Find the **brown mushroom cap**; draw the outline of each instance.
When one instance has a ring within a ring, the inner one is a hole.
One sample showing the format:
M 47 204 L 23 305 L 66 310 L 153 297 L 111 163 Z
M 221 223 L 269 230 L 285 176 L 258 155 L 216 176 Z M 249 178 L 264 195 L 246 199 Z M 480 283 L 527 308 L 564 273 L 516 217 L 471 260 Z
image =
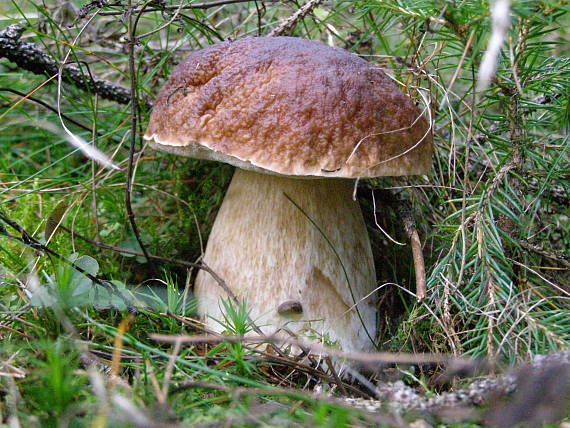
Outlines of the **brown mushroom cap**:
M 245 169 L 291 176 L 342 177 L 346 178 L 426 174 L 431 164 L 432 144 L 428 124 L 410 98 L 403 93 L 382 70 L 353 54 L 313 41 L 289 37 L 249 37 L 236 41 L 222 43 L 193 53 L 177 67 L 157 97 L 145 139 L 153 141 L 153 146 L 166 151 L 194 157 L 223 161 Z

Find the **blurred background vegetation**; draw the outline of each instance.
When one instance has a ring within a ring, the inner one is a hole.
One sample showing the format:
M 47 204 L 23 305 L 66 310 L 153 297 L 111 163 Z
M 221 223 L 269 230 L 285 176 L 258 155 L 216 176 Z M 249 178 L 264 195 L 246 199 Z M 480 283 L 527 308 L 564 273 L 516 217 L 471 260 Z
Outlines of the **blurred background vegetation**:
M 510 18 L 488 89 L 478 87 L 482 61 L 497 25 L 497 13 L 487 1 L 402 0 L 394 1 L 184 1 L 170 0 L 128 1 L 0 0 L 0 31 L 18 23 L 24 30 L 19 39 L 0 34 L 0 42 L 16 40 L 47 54 L 63 75 L 73 66 L 86 83 L 98 78 L 135 92 L 136 104 L 116 102 L 70 78 L 58 79 L 58 72 L 36 75 L 6 57 L 8 43 L 0 44 L 0 212 L 62 258 L 47 253 L 5 222 L 0 226 L 0 418 L 17 418 L 23 426 L 121 426 L 127 424 L 129 404 L 169 423 L 207 424 L 220 418 L 239 426 L 253 423 L 243 417 L 259 406 L 273 404 L 272 410 L 253 415 L 269 426 L 344 426 L 366 422 L 361 413 L 304 396 L 239 396 L 224 387 L 278 385 L 310 390 L 328 383 L 292 369 L 286 374 L 244 346 L 226 344 L 185 348 L 174 367 L 167 367 L 172 349 L 148 339 L 150 333 L 181 334 L 201 332 L 190 291 L 195 271 L 174 261 L 197 262 L 233 171 L 231 166 L 171 156 L 148 149 L 141 140 L 154 98 L 176 64 L 193 51 L 224 40 L 280 32 L 346 49 L 385 69 L 431 120 L 436 151 L 430 176 L 362 180 L 357 191 L 372 238 L 381 298 L 379 351 L 434 352 L 493 358 L 509 364 L 567 348 L 570 342 L 570 155 L 570 18 L 568 1 L 498 1 Z M 428 299 L 417 304 L 410 247 L 395 245 L 379 228 L 398 241 L 407 242 L 398 206 L 410 205 L 422 240 L 428 278 Z M 78 137 L 110 157 L 118 169 L 107 169 L 87 158 L 71 143 Z M 171 260 L 161 263 L 115 250 L 141 251 L 125 200 L 128 192 L 140 240 L 148 252 Z M 220 385 L 220 390 L 193 389 L 168 396 L 168 390 L 197 379 Z M 409 370 L 400 375 L 409 385 L 422 386 L 433 371 Z M 249 332 L 242 308 L 235 308 L 229 331 Z M 89 354 L 113 376 L 103 379 L 85 359 Z M 308 5 L 311 9 L 288 30 L 279 26 Z M 138 310 L 129 327 L 127 306 Z M 116 351 L 123 350 L 123 365 L 118 369 Z M 102 385 L 112 384 L 122 395 L 114 395 Z M 78 273 L 65 260 L 74 262 L 86 272 Z

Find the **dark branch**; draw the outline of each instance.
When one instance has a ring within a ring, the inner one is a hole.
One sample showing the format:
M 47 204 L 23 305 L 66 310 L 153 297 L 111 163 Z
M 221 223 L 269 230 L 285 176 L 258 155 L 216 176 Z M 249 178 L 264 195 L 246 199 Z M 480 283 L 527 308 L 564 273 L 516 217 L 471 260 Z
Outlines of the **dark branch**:
M 119 297 L 128 308 L 132 309 L 133 305 L 109 282 L 101 279 L 96 276 L 91 274 L 79 266 L 52 250 L 29 234 L 26 230 L 15 221 L 9 218 L 0 211 L 0 220 L 14 230 L 19 233 L 20 236 L 11 235 L 0 223 L 0 234 L 10 239 L 15 240 L 39 252 L 47 254 L 70 265 L 74 269 L 82 274 L 95 283 L 105 288 L 111 293 Z
M 10 88 L 0 87 L 0 92 L 9 92 L 13 94 L 17 95 L 27 100 L 32 101 L 57 114 L 58 112 L 56 108 L 43 101 L 39 99 L 17 90 Z M 92 130 L 91 128 L 78 121 L 71 117 L 63 113 L 61 115 L 64 119 L 80 128 L 91 132 Z M 103 137 L 103 135 L 98 135 L 99 137 Z
M 179 5 L 166 6 L 162 6 L 158 8 L 146 8 L 144 11 L 145 13 L 168 10 L 187 9 L 201 9 L 203 10 L 211 8 L 216 7 L 233 4 L 246 3 L 252 2 L 256 0 L 221 0 L 205 3 L 200 3 L 183 6 L 180 9 Z M 104 16 L 116 16 L 125 14 L 121 11 L 111 11 L 107 12 L 100 12 L 99 15 Z M 260 0 L 266 3 L 275 3 L 280 0 Z M 134 14 L 141 12 L 141 9 L 136 8 L 131 12 Z M 121 6 L 114 4 L 110 4 L 106 6 Z
M 0 31 L 0 58 L 3 57 L 16 64 L 22 69 L 26 70 L 39 75 L 45 75 L 49 77 L 59 74 L 59 65 L 53 57 L 37 48 L 35 44 L 23 42 L 19 40 L 24 30 L 21 26 L 14 24 Z M 63 71 L 63 81 L 73 85 L 80 89 L 90 91 L 97 94 L 102 98 L 122 104 L 128 104 L 131 99 L 129 90 L 121 86 L 105 80 L 91 77 L 86 75 L 77 67 L 73 65 L 66 65 Z
M 128 162 L 127 179 L 125 193 L 125 201 L 128 219 L 130 223 L 135 237 L 147 261 L 150 262 L 149 254 L 141 238 L 132 207 L 131 201 L 133 181 L 133 174 L 135 150 L 137 135 L 137 126 L 139 118 L 139 106 L 137 92 L 137 80 L 135 62 L 135 47 L 136 41 L 135 37 L 136 29 L 136 25 L 133 21 L 133 16 L 130 12 L 128 15 L 128 33 L 129 37 L 128 42 L 129 72 L 131 83 L 130 91 L 131 107 L 131 123 L 130 146 Z M 132 9 L 131 0 L 129 0 L 128 7 Z M 154 269 L 154 265 L 150 266 Z

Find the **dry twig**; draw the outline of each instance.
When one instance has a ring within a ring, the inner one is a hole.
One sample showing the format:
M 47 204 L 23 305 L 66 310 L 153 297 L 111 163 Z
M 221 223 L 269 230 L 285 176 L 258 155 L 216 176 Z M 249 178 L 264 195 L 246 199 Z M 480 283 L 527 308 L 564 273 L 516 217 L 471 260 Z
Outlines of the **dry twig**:
M 416 285 L 416 298 L 420 302 L 426 298 L 426 281 L 425 266 L 422 248 L 410 204 L 406 201 L 401 200 L 398 204 L 398 210 L 401 216 L 406 234 L 410 240 L 412 251 L 415 271 Z
M 243 337 L 235 336 L 202 335 L 184 336 L 151 334 L 151 339 L 164 343 L 199 344 L 208 343 L 212 344 L 223 343 L 263 343 L 286 344 L 305 348 L 313 353 L 330 356 L 331 358 L 344 359 L 366 365 L 377 364 L 407 364 L 411 365 L 434 364 L 443 364 L 465 370 L 471 368 L 480 368 L 486 364 L 467 358 L 458 358 L 443 354 L 418 354 L 379 352 L 368 353 L 364 352 L 342 352 L 314 343 L 310 343 L 297 339 L 287 338 L 274 335 L 247 336 Z
M 289 35 L 300 21 L 310 13 L 318 6 L 324 1 L 322 0 L 309 0 L 308 2 L 281 24 L 270 32 L 268 36 L 272 37 L 277 36 Z

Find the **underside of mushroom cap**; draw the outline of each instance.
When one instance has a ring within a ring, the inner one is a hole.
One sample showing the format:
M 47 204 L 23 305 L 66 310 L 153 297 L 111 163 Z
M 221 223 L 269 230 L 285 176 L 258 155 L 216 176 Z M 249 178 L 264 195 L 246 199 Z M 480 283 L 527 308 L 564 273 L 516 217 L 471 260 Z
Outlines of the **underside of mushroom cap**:
M 428 124 L 410 98 L 401 91 L 383 71 L 357 56 L 318 42 L 288 37 L 250 37 L 236 41 L 226 42 L 195 52 L 179 65 L 156 99 L 146 137 L 156 149 L 192 157 L 223 161 L 245 169 L 291 176 L 343 177 L 350 178 L 426 174 L 430 167 L 432 150 L 431 135 Z

